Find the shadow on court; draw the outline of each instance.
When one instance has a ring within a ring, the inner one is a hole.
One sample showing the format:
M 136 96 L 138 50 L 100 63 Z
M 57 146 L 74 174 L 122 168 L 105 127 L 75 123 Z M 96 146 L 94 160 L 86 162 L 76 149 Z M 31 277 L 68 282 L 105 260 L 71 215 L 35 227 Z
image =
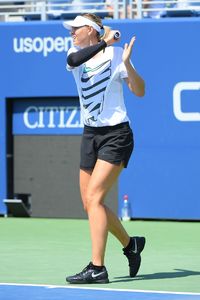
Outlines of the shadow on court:
M 113 280 L 112 283 L 119 282 L 125 282 L 143 280 L 147 280 L 162 279 L 173 278 L 177 278 L 191 276 L 195 276 L 200 275 L 200 272 L 196 271 L 187 270 L 181 269 L 173 269 L 176 271 L 172 272 L 162 272 L 150 274 L 140 275 L 134 278 L 130 278 L 129 276 L 117 277 L 113 278 L 118 280 Z

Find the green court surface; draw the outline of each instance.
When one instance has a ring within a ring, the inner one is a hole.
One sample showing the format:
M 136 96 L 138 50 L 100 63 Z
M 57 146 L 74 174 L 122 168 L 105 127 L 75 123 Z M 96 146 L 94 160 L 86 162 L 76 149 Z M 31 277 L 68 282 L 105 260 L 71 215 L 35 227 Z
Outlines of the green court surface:
M 0 218 L 0 283 L 11 283 L 61 285 L 66 286 L 65 277 L 81 271 L 87 265 L 90 260 L 90 242 L 88 220 L 42 219 Z M 194 222 L 134 221 L 123 223 L 130 235 L 144 235 L 147 241 L 146 246 L 142 254 L 142 265 L 137 278 L 129 278 L 126 258 L 122 253 L 122 248 L 118 241 L 110 235 L 108 240 L 105 264 L 109 273 L 110 284 L 102 285 L 92 285 L 92 287 L 97 286 L 101 288 L 166 291 L 181 292 L 200 292 L 200 223 Z

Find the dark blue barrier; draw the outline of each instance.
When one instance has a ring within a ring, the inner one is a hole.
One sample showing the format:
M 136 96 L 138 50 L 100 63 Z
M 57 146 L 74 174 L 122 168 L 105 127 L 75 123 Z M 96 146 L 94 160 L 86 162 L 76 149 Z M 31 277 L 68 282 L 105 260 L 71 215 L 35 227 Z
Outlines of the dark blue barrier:
M 146 81 L 146 96 L 142 99 L 137 98 L 125 87 L 124 91 L 126 102 L 135 136 L 135 150 L 130 162 L 128 169 L 124 171 L 120 178 L 119 199 L 119 216 L 124 193 L 128 194 L 132 208 L 132 218 L 200 219 L 199 183 L 200 173 L 200 101 L 200 62 L 199 58 L 200 48 L 199 34 L 200 30 L 200 20 L 196 18 L 186 19 L 146 20 L 136 21 L 132 20 L 106 21 L 112 27 L 121 31 L 122 37 L 119 45 L 123 46 L 125 42 L 129 41 L 132 35 L 136 35 L 136 41 L 132 56 L 132 60 L 136 68 Z M 65 68 L 66 60 L 66 51 L 72 45 L 67 31 L 63 27 L 61 22 L 38 22 L 28 23 L 0 24 L 0 57 L 1 61 L 0 80 L 0 145 L 0 212 L 5 212 L 5 208 L 1 200 L 7 196 L 6 165 L 6 105 L 10 98 L 32 98 L 50 97 L 54 98 L 65 97 L 77 97 L 76 87 L 71 73 L 67 72 Z M 23 132 L 23 124 L 15 128 L 20 120 L 20 115 L 15 115 L 13 132 L 20 134 Z M 16 110 L 25 105 L 24 109 L 34 104 L 33 98 L 27 105 L 23 102 Z M 30 119 L 31 125 L 36 124 L 36 119 Z M 36 112 L 37 108 L 32 108 L 32 112 Z
M 81 117 L 79 104 L 78 99 L 61 100 L 54 98 L 50 100 L 30 100 L 26 99 L 22 101 L 23 100 L 18 100 L 14 101 L 13 108 L 13 122 L 12 131 L 13 135 L 54 135 L 64 135 L 69 134 L 73 135 L 78 134 L 82 134 L 83 128 L 83 123 Z

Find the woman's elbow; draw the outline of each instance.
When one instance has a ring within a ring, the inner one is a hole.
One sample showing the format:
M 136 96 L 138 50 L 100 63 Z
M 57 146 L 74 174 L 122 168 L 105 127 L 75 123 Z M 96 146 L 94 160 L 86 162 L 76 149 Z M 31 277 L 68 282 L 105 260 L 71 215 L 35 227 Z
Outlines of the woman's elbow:
M 145 93 L 145 83 L 143 80 L 137 88 L 134 87 L 130 90 L 138 97 L 144 97 Z
M 143 87 L 143 88 L 138 91 L 137 90 L 136 96 L 140 97 L 144 97 L 145 93 L 145 87 Z

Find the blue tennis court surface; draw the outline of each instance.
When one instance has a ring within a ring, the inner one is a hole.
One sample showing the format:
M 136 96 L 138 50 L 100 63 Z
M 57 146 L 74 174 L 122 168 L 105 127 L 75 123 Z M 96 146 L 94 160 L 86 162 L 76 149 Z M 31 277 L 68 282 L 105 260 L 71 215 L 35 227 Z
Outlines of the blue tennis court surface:
M 96 300 L 100 299 L 113 300 L 125 300 L 123 299 L 145 300 L 200 300 L 200 293 L 186 293 L 154 291 L 149 291 L 109 289 L 78 287 L 70 286 L 65 287 L 59 286 L 28 285 L 16 284 L 0 283 L 0 299 L 3 300 L 53 300 L 91 300 L 89 299 Z

